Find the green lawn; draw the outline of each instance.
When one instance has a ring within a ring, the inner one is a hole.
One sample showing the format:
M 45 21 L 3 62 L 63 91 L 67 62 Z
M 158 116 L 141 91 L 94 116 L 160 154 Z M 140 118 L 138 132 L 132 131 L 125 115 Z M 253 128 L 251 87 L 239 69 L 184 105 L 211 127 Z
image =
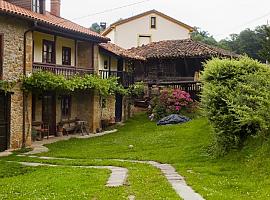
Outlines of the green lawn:
M 246 148 L 239 152 L 233 152 L 223 158 L 212 158 L 208 155 L 206 150 L 210 143 L 212 130 L 204 118 L 199 118 L 183 125 L 159 127 L 152 122 L 148 121 L 145 115 L 140 115 L 128 121 L 117 133 L 98 138 L 84 139 L 74 139 L 49 145 L 50 151 L 42 156 L 74 158 L 79 160 L 74 161 L 52 160 L 42 160 L 31 158 L 20 158 L 13 156 L 1 159 L 0 166 L 0 198 L 8 194 L 11 198 L 18 193 L 25 193 L 25 199 L 32 199 L 33 195 L 37 195 L 38 199 L 44 199 L 44 190 L 60 199 L 67 195 L 72 199 L 80 198 L 85 199 L 127 199 L 127 195 L 135 195 L 137 199 L 145 200 L 168 199 L 179 199 L 166 180 L 156 168 L 142 164 L 123 163 L 110 160 L 115 158 L 143 160 L 152 160 L 172 164 L 180 174 L 184 175 L 188 183 L 208 200 L 249 199 L 263 200 L 270 199 L 270 143 L 261 143 L 259 139 L 254 139 L 250 141 Z M 6 166 L 4 160 L 17 160 L 41 162 L 69 165 L 114 165 L 129 168 L 128 184 L 118 188 L 105 188 L 106 180 L 109 172 L 101 170 L 80 170 L 73 173 L 68 168 L 52 169 L 45 167 L 34 168 L 13 166 L 16 164 L 7 164 L 11 167 Z M 69 183 L 74 190 L 66 191 L 72 195 L 64 194 L 61 188 Z M 76 192 L 81 184 L 85 187 L 83 194 Z M 39 177 L 38 184 L 31 184 L 32 177 Z M 54 181 L 58 173 L 62 174 L 61 181 Z M 43 176 L 52 181 L 47 187 Z M 91 181 L 84 181 L 81 175 L 90 177 Z M 128 148 L 132 144 L 135 148 Z M 51 195 L 48 199 L 55 199 Z M 5 173 L 5 168 L 10 169 Z M 3 191 L 4 185 L 8 186 Z M 67 176 L 62 175 L 67 173 Z

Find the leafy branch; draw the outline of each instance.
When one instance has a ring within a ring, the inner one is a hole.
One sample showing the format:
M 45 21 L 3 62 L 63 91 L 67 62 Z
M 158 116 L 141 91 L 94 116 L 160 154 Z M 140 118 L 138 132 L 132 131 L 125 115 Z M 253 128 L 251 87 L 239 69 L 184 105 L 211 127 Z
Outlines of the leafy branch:
M 5 93 L 11 91 L 14 86 L 15 86 L 16 82 L 14 81 L 12 81 L 0 80 L 0 90 L 3 90 Z
M 56 75 L 50 72 L 40 71 L 33 74 L 29 77 L 24 77 L 22 85 L 22 90 L 27 91 L 33 91 L 41 93 L 48 91 L 55 91 L 61 93 L 68 92 L 66 93 L 71 93 L 77 90 L 86 90 L 95 89 L 99 92 L 101 96 L 107 96 L 112 94 L 119 93 L 124 95 L 128 92 L 117 82 L 117 78 L 113 78 L 103 79 L 101 77 L 94 75 L 84 75 L 83 77 L 79 76 L 75 76 L 68 79 L 62 75 Z

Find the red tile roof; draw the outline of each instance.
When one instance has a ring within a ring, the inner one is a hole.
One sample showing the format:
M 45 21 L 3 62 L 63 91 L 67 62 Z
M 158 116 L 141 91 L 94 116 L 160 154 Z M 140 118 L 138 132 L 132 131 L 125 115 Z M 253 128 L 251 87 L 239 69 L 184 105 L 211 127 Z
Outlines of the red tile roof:
M 187 39 L 183 40 L 170 40 L 150 43 L 150 44 L 135 48 L 130 49 L 129 51 L 133 53 L 146 58 L 147 59 L 169 59 L 173 58 L 194 57 L 216 57 L 214 56 L 221 57 L 239 57 L 239 55 L 229 51 L 216 47 L 205 44 L 201 42 L 198 42 L 190 39 Z
M 46 14 L 41 14 L 33 12 L 24 8 L 20 7 L 10 3 L 3 0 L 0 0 L 0 13 L 3 13 L 12 15 L 28 19 L 29 20 L 35 21 L 46 24 L 52 26 L 56 28 L 60 28 L 77 33 L 84 35 L 87 37 L 91 37 L 92 39 L 96 39 L 104 42 L 109 41 L 109 39 L 100 35 L 100 34 L 94 32 L 89 29 L 72 22 L 66 19 L 59 17 L 53 15 L 48 12 L 44 13 Z
M 129 59 L 141 60 L 145 60 L 145 58 L 141 56 L 135 54 L 127 50 L 116 45 L 112 43 L 102 43 L 98 45 L 101 47 L 101 48 L 106 50 L 118 56 Z

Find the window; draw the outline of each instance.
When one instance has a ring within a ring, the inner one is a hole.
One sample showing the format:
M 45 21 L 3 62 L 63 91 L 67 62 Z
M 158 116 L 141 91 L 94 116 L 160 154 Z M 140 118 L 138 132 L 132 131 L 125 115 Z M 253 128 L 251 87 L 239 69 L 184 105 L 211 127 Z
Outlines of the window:
M 108 61 L 106 59 L 104 62 L 104 69 L 108 69 Z
M 151 17 L 151 28 L 154 29 L 156 28 L 156 17 Z
M 150 43 L 151 41 L 151 36 L 149 35 L 139 35 L 138 42 L 138 46 L 146 45 Z
M 71 96 L 62 96 L 61 101 L 61 109 L 62 119 L 65 119 L 70 118 L 71 114 Z
M 43 14 L 43 0 L 32 0 L 32 11 L 34 12 Z
M 65 65 L 71 65 L 71 48 L 67 47 L 62 47 L 62 64 Z
M 45 63 L 54 63 L 54 59 L 55 61 L 54 57 L 55 53 L 54 48 L 54 42 L 52 41 L 43 40 L 43 47 L 42 62 Z
M 3 36 L 4 35 L 0 34 L 0 79 L 2 79 L 3 71 L 3 47 L 4 49 L 3 40 Z

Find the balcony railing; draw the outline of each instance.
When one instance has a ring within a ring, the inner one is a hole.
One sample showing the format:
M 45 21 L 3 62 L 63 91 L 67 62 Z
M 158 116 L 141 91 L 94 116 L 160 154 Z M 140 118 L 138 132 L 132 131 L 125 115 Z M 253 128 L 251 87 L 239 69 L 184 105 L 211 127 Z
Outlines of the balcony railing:
M 110 77 L 118 77 L 119 79 L 118 78 L 119 83 L 121 83 L 124 87 L 128 87 L 132 84 L 134 83 L 134 78 L 132 73 L 123 71 L 116 71 L 104 70 L 100 70 L 99 72 L 100 76 L 104 79 L 106 79 Z
M 69 77 L 76 75 L 94 74 L 94 69 L 88 69 L 75 67 L 69 66 L 64 66 L 52 64 L 36 63 L 34 63 L 33 66 L 33 72 L 42 71 L 48 71 L 53 73 L 57 75 L 62 75 L 68 78 Z

